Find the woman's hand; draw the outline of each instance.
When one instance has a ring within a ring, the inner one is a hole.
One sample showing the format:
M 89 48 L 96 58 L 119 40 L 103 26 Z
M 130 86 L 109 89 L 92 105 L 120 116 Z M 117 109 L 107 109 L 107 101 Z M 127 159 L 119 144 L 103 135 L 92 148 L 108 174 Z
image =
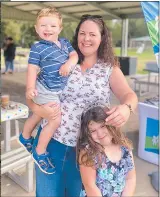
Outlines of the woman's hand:
M 57 118 L 60 114 L 61 113 L 60 109 L 60 105 L 59 104 L 55 102 L 51 102 L 40 106 L 40 105 L 34 103 L 31 99 L 27 99 L 27 103 L 28 105 L 34 113 L 43 118 L 49 120 L 53 120 Z
M 53 120 L 57 119 L 61 112 L 60 109 L 60 104 L 59 104 L 55 102 L 51 102 L 43 105 L 42 106 L 46 112 L 45 119 L 49 120 Z
M 115 106 L 110 109 L 110 110 L 106 112 L 108 114 L 106 115 L 110 115 L 106 118 L 106 124 L 109 125 L 117 127 L 121 127 L 122 126 L 126 123 L 129 118 L 130 114 L 130 110 L 128 106 L 124 104 L 116 106 Z

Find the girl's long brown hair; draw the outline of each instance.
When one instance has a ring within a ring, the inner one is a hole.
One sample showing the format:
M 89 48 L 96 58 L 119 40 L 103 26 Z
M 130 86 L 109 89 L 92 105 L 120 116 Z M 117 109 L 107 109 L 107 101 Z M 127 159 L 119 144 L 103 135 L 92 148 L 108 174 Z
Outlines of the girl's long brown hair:
M 101 165 L 103 156 L 105 156 L 104 150 L 103 146 L 93 140 L 89 131 L 88 126 L 91 121 L 98 122 L 105 122 L 105 120 L 108 116 L 106 113 L 107 110 L 108 112 L 108 108 L 100 107 L 102 106 L 98 106 L 90 109 L 82 115 L 81 120 L 81 127 L 80 134 L 77 145 L 77 160 L 79 164 L 82 164 L 88 166 L 95 166 L 95 158 L 98 158 L 98 164 Z M 129 150 L 133 148 L 132 143 L 124 134 L 124 133 L 120 131 L 121 130 L 112 126 L 106 125 L 107 128 L 112 137 L 113 137 L 112 142 L 115 144 L 119 144 L 119 145 L 127 147 Z

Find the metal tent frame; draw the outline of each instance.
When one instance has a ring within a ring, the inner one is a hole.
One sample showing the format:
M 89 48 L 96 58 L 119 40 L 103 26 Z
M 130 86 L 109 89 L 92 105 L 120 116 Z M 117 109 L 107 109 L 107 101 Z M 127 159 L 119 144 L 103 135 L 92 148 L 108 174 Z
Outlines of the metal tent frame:
M 140 2 L 136 2 L 118 1 L 117 2 L 113 1 L 99 1 L 95 2 L 89 1 L 56 1 L 58 2 L 48 1 L 38 2 L 34 1 L 26 2 L 27 1 L 19 2 L 21 1 L 17 2 L 11 1 L 13 2 L 1 2 L 1 18 L 4 19 L 10 19 L 28 21 L 34 22 L 36 17 L 37 12 L 44 7 L 48 6 L 52 6 L 57 8 L 61 13 L 63 18 L 63 21 L 66 22 L 79 21 L 80 17 L 84 14 L 88 14 L 101 15 L 106 20 L 110 20 L 114 19 L 121 20 L 122 24 L 122 39 L 121 56 L 127 56 L 128 36 L 128 19 L 133 18 L 143 18 L 143 15 L 141 7 Z

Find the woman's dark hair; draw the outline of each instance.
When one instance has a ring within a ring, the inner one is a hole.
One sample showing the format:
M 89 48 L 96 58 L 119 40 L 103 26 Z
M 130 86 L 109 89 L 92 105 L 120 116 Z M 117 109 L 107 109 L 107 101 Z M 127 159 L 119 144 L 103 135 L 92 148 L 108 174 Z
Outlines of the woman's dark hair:
M 74 48 L 77 52 L 79 57 L 79 62 L 82 63 L 84 59 L 84 57 L 80 50 L 79 51 L 78 44 L 78 35 L 81 24 L 88 20 L 95 22 L 98 26 L 100 30 L 101 36 L 101 41 L 100 45 L 98 49 L 98 59 L 105 63 L 106 63 L 112 66 L 119 66 L 118 60 L 117 59 L 114 55 L 113 49 L 112 46 L 112 40 L 110 32 L 108 28 L 105 24 L 102 17 L 98 15 L 83 15 L 76 29 L 75 34 L 73 38 L 73 42 L 72 44 Z
M 89 123 L 92 121 L 99 123 L 105 122 L 105 119 L 109 116 L 105 113 L 109 110 L 107 107 L 97 106 L 92 108 L 91 108 L 86 112 L 83 113 L 81 117 L 81 128 L 79 137 L 77 145 L 77 162 L 78 160 L 79 164 L 83 164 L 87 166 L 93 166 L 95 165 L 94 160 L 95 162 L 95 157 L 98 158 L 98 163 L 99 165 L 102 163 L 102 159 L 104 155 L 105 157 L 104 149 L 102 145 L 98 143 L 93 140 L 89 130 L 88 127 Z M 118 144 L 126 147 L 130 149 L 132 149 L 132 143 L 129 139 L 125 137 L 124 133 L 120 131 L 121 130 L 112 126 L 106 125 L 107 128 L 110 134 L 113 138 L 112 141 L 114 144 Z

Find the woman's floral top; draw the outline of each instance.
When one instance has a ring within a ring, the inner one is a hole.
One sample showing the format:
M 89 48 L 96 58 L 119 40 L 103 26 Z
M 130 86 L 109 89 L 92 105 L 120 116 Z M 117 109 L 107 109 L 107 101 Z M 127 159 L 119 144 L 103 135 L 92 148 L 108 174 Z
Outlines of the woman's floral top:
M 119 162 L 115 163 L 112 163 L 106 156 L 103 160 L 101 167 L 96 169 L 96 184 L 97 186 L 100 190 L 103 196 L 104 197 L 120 197 L 125 186 L 125 181 L 127 173 L 132 169 L 133 169 L 133 164 L 131 155 L 129 151 L 126 147 L 122 146 L 121 148 L 122 152 L 122 156 Z M 86 193 L 83 185 L 82 190 L 80 196 L 81 197 L 86 197 Z
M 80 120 L 82 113 L 90 104 L 94 103 L 105 104 L 108 108 L 110 105 L 110 89 L 109 78 L 112 71 L 112 67 L 98 61 L 88 72 L 82 73 L 80 65 L 76 65 L 75 69 L 72 72 L 68 80 L 68 84 L 63 91 L 60 97 L 61 103 L 61 108 L 62 118 L 60 127 L 58 128 L 53 137 L 58 141 L 68 146 L 76 146 L 77 140 L 79 135 L 80 127 Z M 47 124 L 47 120 L 43 120 L 42 127 Z

